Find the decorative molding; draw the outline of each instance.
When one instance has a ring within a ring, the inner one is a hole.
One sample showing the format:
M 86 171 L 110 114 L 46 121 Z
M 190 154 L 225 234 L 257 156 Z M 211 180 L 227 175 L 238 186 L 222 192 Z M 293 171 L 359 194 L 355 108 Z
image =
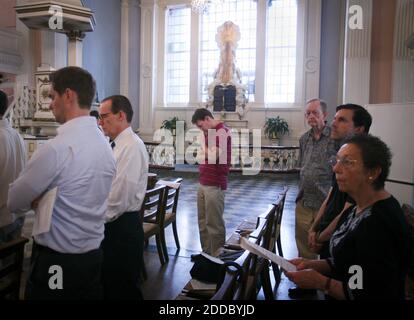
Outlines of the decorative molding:
M 305 62 L 305 68 L 306 72 L 313 73 L 318 71 L 319 69 L 319 58 L 315 57 L 308 57 Z
M 41 1 L 43 2 L 27 3 L 15 6 L 17 17 L 28 27 L 34 29 L 49 29 L 49 18 L 53 16 L 53 14 L 49 12 L 50 6 L 57 5 L 62 8 L 62 14 L 63 30 L 56 30 L 56 32 L 61 32 L 65 33 L 72 30 L 78 30 L 86 32 L 94 31 L 94 28 L 96 24 L 94 13 L 88 8 L 84 7 L 81 5 L 73 5 L 60 1 Z
M 81 41 L 85 38 L 86 34 L 87 33 L 80 31 L 76 30 L 72 30 L 68 32 L 67 35 L 69 41 Z

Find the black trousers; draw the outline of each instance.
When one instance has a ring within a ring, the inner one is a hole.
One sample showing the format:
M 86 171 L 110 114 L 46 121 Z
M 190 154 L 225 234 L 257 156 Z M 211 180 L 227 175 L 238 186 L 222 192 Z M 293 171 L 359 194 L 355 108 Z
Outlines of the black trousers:
M 34 242 L 33 245 L 30 272 L 26 287 L 26 299 L 35 300 L 57 300 L 80 299 L 102 299 L 101 271 L 102 259 L 102 249 L 93 250 L 82 254 L 66 254 L 55 251 L 47 247 L 42 246 Z
M 102 271 L 102 281 L 104 289 L 104 298 L 112 300 L 117 299 L 140 300 L 144 299 L 140 287 L 140 281 L 143 265 L 143 256 L 144 242 L 143 225 L 138 212 L 126 212 L 114 221 L 105 224 L 105 237 L 102 243 L 103 254 L 104 256 Z

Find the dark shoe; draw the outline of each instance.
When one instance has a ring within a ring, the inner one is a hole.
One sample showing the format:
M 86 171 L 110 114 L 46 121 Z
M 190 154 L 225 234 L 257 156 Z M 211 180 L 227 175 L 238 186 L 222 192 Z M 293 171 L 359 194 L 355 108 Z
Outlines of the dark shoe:
M 289 297 L 295 299 L 300 298 L 304 298 L 308 297 L 313 296 L 317 293 L 316 289 L 304 289 L 297 287 L 293 288 L 289 288 L 288 293 Z
M 202 256 L 201 254 L 193 254 L 189 257 L 191 257 L 191 261 L 195 261 L 196 260 Z

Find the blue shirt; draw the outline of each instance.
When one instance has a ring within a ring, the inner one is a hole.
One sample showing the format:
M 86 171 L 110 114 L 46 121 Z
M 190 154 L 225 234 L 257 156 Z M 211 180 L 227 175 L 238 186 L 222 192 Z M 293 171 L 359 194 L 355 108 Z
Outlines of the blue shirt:
M 96 120 L 88 116 L 73 118 L 58 128 L 58 135 L 36 151 L 19 177 L 10 187 L 8 202 L 9 209 L 14 212 L 29 209 L 32 201 L 36 199 L 45 192 L 57 186 L 57 196 L 53 210 L 50 231 L 33 237 L 37 243 L 62 253 L 84 253 L 98 248 L 104 236 L 104 219 L 107 206 L 107 199 L 116 170 L 114 157 L 111 149 L 106 139 L 96 125 Z

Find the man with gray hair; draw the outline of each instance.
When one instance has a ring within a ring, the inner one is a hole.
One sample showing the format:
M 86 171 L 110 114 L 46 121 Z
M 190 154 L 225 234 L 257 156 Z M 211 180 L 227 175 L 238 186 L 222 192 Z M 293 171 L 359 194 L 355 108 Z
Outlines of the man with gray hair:
M 312 252 L 308 246 L 308 242 L 307 238 L 309 230 L 315 217 L 329 190 L 332 176 L 332 169 L 329 163 L 329 159 L 336 154 L 337 148 L 334 140 L 330 139 L 331 132 L 331 128 L 326 125 L 327 111 L 327 105 L 322 99 L 311 99 L 306 103 L 305 116 L 307 123 L 312 128 L 300 137 L 300 154 L 299 159 L 300 173 L 299 192 L 296 200 L 295 221 L 295 237 L 299 256 L 308 259 L 317 259 L 316 254 Z M 292 296 L 298 288 L 288 290 Z

